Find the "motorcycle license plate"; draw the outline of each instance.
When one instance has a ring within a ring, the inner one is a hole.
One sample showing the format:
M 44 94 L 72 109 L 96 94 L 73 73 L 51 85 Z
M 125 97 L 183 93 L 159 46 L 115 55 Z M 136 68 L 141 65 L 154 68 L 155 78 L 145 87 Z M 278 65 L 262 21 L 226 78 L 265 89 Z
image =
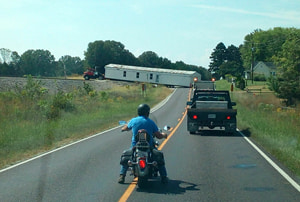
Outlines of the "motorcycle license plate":
M 211 119 L 215 119 L 216 118 L 216 114 L 208 114 L 208 118 Z

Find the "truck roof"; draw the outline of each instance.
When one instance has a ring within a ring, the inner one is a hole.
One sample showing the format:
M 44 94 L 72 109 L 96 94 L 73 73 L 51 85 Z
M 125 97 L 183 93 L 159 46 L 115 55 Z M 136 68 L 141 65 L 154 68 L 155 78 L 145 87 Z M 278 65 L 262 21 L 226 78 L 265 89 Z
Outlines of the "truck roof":
M 196 90 L 195 89 L 194 94 L 200 93 L 211 94 L 229 94 L 229 91 L 223 90 L 216 90 L 218 91 L 214 90 Z

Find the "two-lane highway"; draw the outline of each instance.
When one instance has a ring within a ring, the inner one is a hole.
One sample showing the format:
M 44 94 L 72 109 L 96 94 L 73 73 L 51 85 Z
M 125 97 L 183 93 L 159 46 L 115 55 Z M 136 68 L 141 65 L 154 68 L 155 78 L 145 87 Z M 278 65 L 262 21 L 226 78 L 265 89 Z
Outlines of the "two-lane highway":
M 297 201 L 300 195 L 298 191 L 279 174 L 241 135 L 227 136 L 214 132 L 202 134 L 190 135 L 186 129 L 185 110 L 189 89 L 177 89 L 168 102 L 150 115 L 162 127 L 167 124 L 173 128 L 172 135 L 163 147 L 169 178 L 169 184 L 163 185 L 157 180 L 152 181 L 148 188 L 142 190 L 132 185 L 133 176 L 127 176 L 124 185 L 117 183 L 120 168 L 119 161 L 121 152 L 130 146 L 131 132 L 121 133 L 119 127 L 96 135 L 93 137 L 66 147 L 62 148 L 26 162 L 12 168 L 0 171 L 0 201 L 119 201 L 125 192 L 127 201 Z M 133 186 L 133 192 L 128 192 L 128 186 Z

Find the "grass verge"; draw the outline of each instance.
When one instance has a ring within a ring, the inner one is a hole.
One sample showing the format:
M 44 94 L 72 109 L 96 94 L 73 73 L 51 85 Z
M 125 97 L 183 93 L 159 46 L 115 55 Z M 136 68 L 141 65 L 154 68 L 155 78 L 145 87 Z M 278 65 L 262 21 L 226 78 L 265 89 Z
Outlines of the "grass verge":
M 51 95 L 45 92 L 40 83 L 35 83 L 29 80 L 29 85 L 23 89 L 18 89 L 14 92 L 0 93 L 0 169 L 38 154 L 88 136 L 112 127 L 117 126 L 119 120 L 127 120 L 132 117 L 136 116 L 136 109 L 139 103 L 147 103 L 152 107 L 170 94 L 171 90 L 162 86 L 155 88 L 151 86 L 147 86 L 147 95 L 141 93 L 141 88 L 139 84 L 133 84 L 129 86 L 115 86 L 110 90 L 98 92 L 94 91 L 91 86 L 86 86 L 81 89 L 76 89 L 72 92 L 65 93 L 61 92 Z

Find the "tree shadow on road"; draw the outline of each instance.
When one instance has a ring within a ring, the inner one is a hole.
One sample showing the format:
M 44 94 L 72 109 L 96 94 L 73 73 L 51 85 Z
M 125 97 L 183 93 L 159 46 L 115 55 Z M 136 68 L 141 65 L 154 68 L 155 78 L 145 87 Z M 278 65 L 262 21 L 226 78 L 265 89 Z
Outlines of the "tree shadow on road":
M 199 185 L 192 183 L 179 180 L 175 180 L 169 179 L 169 181 L 167 184 L 163 184 L 158 180 L 153 181 L 149 181 L 147 186 L 146 187 L 142 189 L 137 187 L 136 191 L 138 192 L 142 192 L 160 194 L 172 194 L 176 195 L 179 194 L 183 194 L 187 192 L 188 191 L 196 191 L 200 190 L 199 187 L 201 185 Z

